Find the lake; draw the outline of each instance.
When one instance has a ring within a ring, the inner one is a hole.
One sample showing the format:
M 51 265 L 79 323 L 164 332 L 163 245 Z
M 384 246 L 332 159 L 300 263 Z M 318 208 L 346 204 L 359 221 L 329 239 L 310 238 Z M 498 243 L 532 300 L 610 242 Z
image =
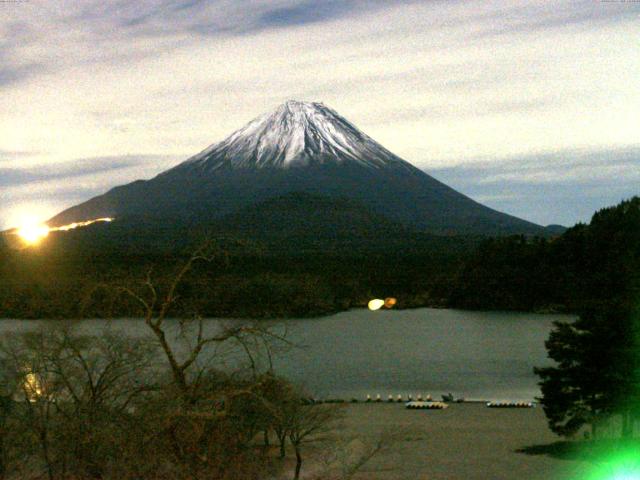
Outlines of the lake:
M 544 345 L 554 320 L 571 320 L 570 316 L 520 313 L 482 312 L 436 309 L 397 310 L 380 311 L 354 310 L 325 318 L 291 322 L 291 337 L 308 348 L 293 352 L 277 364 L 286 376 L 306 384 L 309 389 L 321 396 L 353 397 L 358 398 L 379 394 L 385 399 L 390 394 L 414 395 L 430 393 L 435 398 L 447 392 L 468 398 L 530 400 L 539 395 L 537 379 L 532 370 L 534 366 L 550 365 Z
M 302 385 L 316 398 L 364 399 L 368 394 L 386 399 L 388 395 L 432 395 L 434 399 L 447 392 L 470 399 L 501 400 L 532 400 L 540 394 L 532 367 L 549 365 L 544 345 L 554 320 L 571 320 L 572 316 L 505 312 L 479 312 L 439 309 L 375 311 L 355 310 L 317 319 L 294 319 L 279 321 L 287 328 L 289 340 L 299 346 L 278 356 L 275 361 L 276 369 L 282 375 Z M 136 336 L 146 334 L 146 327 L 141 320 L 123 319 L 114 321 L 88 320 L 82 322 L 83 329 L 97 334 L 108 325 Z M 32 328 L 41 322 L 12 320 L 0 320 L 0 334 Z M 219 325 L 219 320 L 209 319 L 206 324 L 212 329 Z

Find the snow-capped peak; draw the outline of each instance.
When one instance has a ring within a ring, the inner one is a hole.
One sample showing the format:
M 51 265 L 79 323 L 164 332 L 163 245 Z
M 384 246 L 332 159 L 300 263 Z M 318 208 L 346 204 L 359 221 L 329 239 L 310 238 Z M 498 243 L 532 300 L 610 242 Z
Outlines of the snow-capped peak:
M 205 172 L 224 167 L 239 168 L 284 168 L 331 163 L 355 162 L 362 166 L 373 168 L 400 166 L 411 168 L 409 164 L 390 152 L 359 130 L 336 112 L 322 103 L 290 100 L 277 107 L 273 112 L 257 118 L 219 143 L 213 145 L 186 161 L 183 165 Z

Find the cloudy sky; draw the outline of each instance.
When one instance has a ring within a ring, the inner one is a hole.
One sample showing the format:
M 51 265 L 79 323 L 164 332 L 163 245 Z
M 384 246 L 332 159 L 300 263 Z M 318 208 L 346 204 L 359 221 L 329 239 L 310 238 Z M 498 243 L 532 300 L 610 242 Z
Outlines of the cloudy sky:
M 568 225 L 589 219 L 594 210 L 640 192 L 640 2 L 632 0 L 519 1 L 393 0 L 13 0 L 0 2 L 0 227 L 10 227 L 29 217 L 43 219 L 119 184 L 152 176 L 220 140 L 256 116 L 270 110 L 289 98 L 325 102 L 389 149 L 453 187 L 490 206 L 541 224 L 558 223 Z

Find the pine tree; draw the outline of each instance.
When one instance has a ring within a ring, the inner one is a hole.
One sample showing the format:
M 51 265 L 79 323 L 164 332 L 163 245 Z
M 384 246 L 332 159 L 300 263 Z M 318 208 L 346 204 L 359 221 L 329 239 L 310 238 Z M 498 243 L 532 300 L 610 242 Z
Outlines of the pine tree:
M 596 212 L 582 236 L 584 278 L 581 283 L 582 311 L 578 319 L 571 323 L 556 322 L 546 345 L 549 357 L 557 363 L 554 367 L 536 368 L 535 372 L 541 377 L 542 404 L 550 427 L 554 432 L 566 436 L 573 435 L 586 424 L 591 424 L 595 436 L 598 424 L 616 416 L 621 418 L 621 436 L 633 437 L 635 423 L 640 417 L 640 198 L 635 197 L 616 206 Z
M 584 312 L 579 319 L 571 323 L 557 322 L 546 344 L 549 356 L 557 365 L 553 367 L 535 368 L 536 373 L 541 377 L 542 404 L 551 430 L 563 436 L 571 436 L 586 424 L 591 425 L 593 437 L 597 435 L 597 425 L 616 415 L 622 415 L 623 436 L 630 436 L 633 431 L 634 418 L 638 413 L 640 394 L 640 344 L 638 336 L 638 316 L 629 308 L 619 305 L 603 304 Z

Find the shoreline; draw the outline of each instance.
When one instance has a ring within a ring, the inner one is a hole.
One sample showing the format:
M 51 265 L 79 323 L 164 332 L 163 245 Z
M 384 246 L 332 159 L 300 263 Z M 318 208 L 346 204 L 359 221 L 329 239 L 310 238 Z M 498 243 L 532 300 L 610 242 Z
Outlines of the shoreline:
M 520 310 L 516 309 L 510 310 L 483 309 L 479 308 L 474 309 L 460 308 L 454 306 L 432 305 L 418 305 L 401 307 L 395 306 L 389 309 L 383 308 L 377 312 L 394 311 L 411 311 L 423 309 L 434 310 L 448 310 L 464 312 L 506 314 L 528 314 L 546 316 L 561 315 L 574 316 L 578 313 L 570 311 L 548 309 L 528 310 Z M 306 315 L 293 314 L 285 316 L 262 316 L 254 317 L 232 316 L 220 316 L 208 315 L 203 317 L 204 320 L 255 321 L 280 321 L 303 320 L 329 318 L 344 313 L 355 311 L 369 311 L 365 303 L 361 306 L 354 306 L 344 309 L 336 309 L 321 313 L 313 313 Z M 113 317 L 84 317 L 72 318 L 48 317 L 41 317 L 37 318 L 29 316 L 30 317 L 0 317 L 0 321 L 14 320 L 27 321 L 58 321 L 62 322 L 69 321 L 100 320 L 102 321 L 143 320 L 144 317 L 133 316 Z M 179 315 L 167 319 L 180 319 Z M 373 315 L 377 311 L 372 311 Z

